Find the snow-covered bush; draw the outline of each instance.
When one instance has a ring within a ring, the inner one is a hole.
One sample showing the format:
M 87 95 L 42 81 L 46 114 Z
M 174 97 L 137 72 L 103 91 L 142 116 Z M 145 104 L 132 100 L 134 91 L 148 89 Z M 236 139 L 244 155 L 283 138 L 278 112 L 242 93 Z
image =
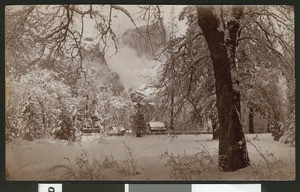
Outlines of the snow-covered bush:
M 58 127 L 61 121 L 60 116 L 62 108 L 61 102 L 65 104 L 67 111 L 71 111 L 71 107 L 77 103 L 71 95 L 70 87 L 59 81 L 55 72 L 44 69 L 37 68 L 32 70 L 25 75 L 20 77 L 20 79 L 14 83 L 15 85 L 11 91 L 6 110 L 7 114 L 6 118 L 8 125 L 8 133 L 15 137 L 22 137 L 29 140 L 46 136 L 51 136 L 52 131 Z
M 282 136 L 284 132 L 283 132 L 282 128 L 282 124 L 280 122 L 272 121 L 270 125 L 270 130 L 272 134 L 272 136 L 274 140 L 275 141 L 279 141 L 279 140 Z
M 103 169 L 103 164 L 102 160 L 96 159 L 97 158 L 90 159 L 86 151 L 82 150 L 83 152 L 79 157 L 75 157 L 75 161 L 74 162 L 70 159 L 65 157 L 64 159 L 67 161 L 67 164 L 62 164 L 54 166 L 50 169 L 51 172 L 55 172 L 57 170 L 63 170 L 64 174 L 62 179 L 69 179 L 71 178 L 77 180 L 90 180 L 103 179 L 101 173 Z
M 91 158 L 86 151 L 82 149 L 82 153 L 79 157 L 74 157 L 74 160 L 65 157 L 64 159 L 67 161 L 67 164 L 61 164 L 53 166 L 50 170 L 52 172 L 59 170 L 64 170 L 63 179 L 69 179 L 71 178 L 77 180 L 95 180 L 104 179 L 103 172 L 108 171 L 110 174 L 112 170 L 113 171 L 117 172 L 123 175 L 133 175 L 138 174 L 137 169 L 137 162 L 133 154 L 133 149 L 124 142 L 125 160 L 116 160 L 113 155 L 108 156 L 104 156 L 99 159 L 95 157 Z
M 199 179 L 199 178 L 208 176 L 210 175 L 212 170 L 217 169 L 217 157 L 216 152 L 212 154 L 209 150 L 208 146 L 205 144 L 201 144 L 201 147 L 199 148 L 199 152 L 192 154 L 188 154 L 185 152 L 181 154 L 177 153 L 178 154 L 170 153 L 167 150 L 163 155 L 162 153 L 161 158 L 166 158 L 167 160 L 165 167 L 166 166 L 170 167 L 171 169 L 170 177 L 172 178 L 181 179 L 186 179 L 190 180 L 195 179 Z
M 125 156 L 125 160 L 119 161 L 118 161 L 111 155 L 106 159 L 109 160 L 105 163 L 109 163 L 111 167 L 115 168 L 117 172 L 121 173 L 123 175 L 133 175 L 138 174 L 137 169 L 137 162 L 133 154 L 133 149 L 124 142 L 124 150 L 126 154 Z
M 285 131 L 283 134 L 283 135 L 280 139 L 280 141 L 286 144 L 288 143 L 292 146 L 295 146 L 295 121 L 292 119 L 288 119 L 290 120 L 287 120 Z
M 295 114 L 295 89 L 293 89 L 294 85 L 295 82 L 293 80 L 291 87 L 289 87 L 290 90 L 288 95 L 289 107 L 287 119 L 283 128 L 284 132 L 284 133 L 280 141 L 284 143 L 288 143 L 293 146 L 295 146 L 295 139 L 296 135 L 295 130 L 296 129 L 295 124 L 296 123 L 295 120 L 296 115 Z

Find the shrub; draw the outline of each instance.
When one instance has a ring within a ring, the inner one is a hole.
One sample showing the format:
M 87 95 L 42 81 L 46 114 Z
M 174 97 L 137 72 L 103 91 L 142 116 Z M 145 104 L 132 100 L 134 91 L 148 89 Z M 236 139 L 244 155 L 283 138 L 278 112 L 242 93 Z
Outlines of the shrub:
M 94 157 L 91 160 L 86 151 L 82 150 L 82 154 L 78 157 L 77 156 L 73 162 L 70 158 L 64 158 L 67 162 L 67 164 L 62 164 L 54 166 L 48 171 L 53 172 L 59 170 L 63 170 L 62 178 L 65 179 L 86 180 L 90 180 L 105 179 L 104 171 L 112 169 L 123 175 L 133 175 L 137 174 L 137 163 L 133 156 L 133 149 L 124 143 L 125 147 L 125 151 L 126 155 L 125 160 L 121 161 L 116 160 L 113 155 L 108 156 L 104 156 L 104 158 L 98 159 Z
M 280 141 L 286 144 L 288 143 L 292 146 L 295 146 L 295 120 L 292 118 L 288 120 L 287 119 L 286 128 L 283 135 L 280 139 Z M 294 115 L 293 113 L 292 115 Z
M 209 151 L 207 145 L 202 143 L 200 148 L 198 148 L 199 152 L 196 153 L 191 155 L 186 154 L 186 151 L 182 154 L 177 153 L 179 154 L 169 153 L 167 150 L 163 155 L 162 153 L 161 158 L 167 158 L 167 161 L 165 166 L 171 167 L 171 173 L 170 177 L 172 178 L 183 179 L 187 180 L 198 179 L 202 177 L 207 177 L 209 173 L 212 169 L 217 169 L 217 158 L 216 153 L 212 155 Z
M 67 179 L 74 178 L 72 179 L 79 180 L 94 180 L 103 178 L 104 177 L 100 174 L 103 169 L 102 161 L 99 160 L 94 157 L 92 160 L 90 160 L 86 151 L 82 150 L 83 153 L 78 157 L 75 157 L 75 159 L 74 163 L 68 158 L 64 158 L 67 162 L 67 164 L 63 164 L 54 166 L 49 171 L 53 172 L 57 170 L 62 170 L 65 172 L 64 173 L 61 178 Z
M 126 175 L 133 175 L 138 174 L 137 169 L 137 161 L 134 159 L 133 154 L 133 149 L 129 147 L 125 142 L 124 144 L 125 148 L 125 152 L 126 156 L 125 160 L 117 162 L 114 157 L 111 155 L 109 156 L 108 161 L 112 166 L 112 167 L 116 168 L 119 173 Z

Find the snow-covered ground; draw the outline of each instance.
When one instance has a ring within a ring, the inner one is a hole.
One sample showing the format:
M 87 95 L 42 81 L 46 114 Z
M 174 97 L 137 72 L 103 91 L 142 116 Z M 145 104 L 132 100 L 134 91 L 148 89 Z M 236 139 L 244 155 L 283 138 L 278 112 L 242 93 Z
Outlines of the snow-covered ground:
M 132 149 L 132 154 L 136 167 L 135 174 L 128 175 L 118 172 L 116 167 L 103 168 L 101 172 L 101 177 L 92 179 L 115 180 L 176 180 L 180 179 L 211 180 L 295 180 L 295 148 L 283 143 L 273 141 L 270 134 L 259 134 L 258 139 L 254 139 L 256 135 L 245 135 L 250 142 L 247 146 L 251 162 L 251 166 L 245 168 L 234 172 L 220 172 L 217 168 L 217 157 L 218 141 L 211 139 L 212 135 L 208 134 L 198 135 L 179 135 L 175 137 L 167 135 L 148 135 L 141 138 L 137 138 L 131 135 L 126 135 L 122 137 L 116 136 L 102 136 L 98 134 L 94 134 L 89 136 L 84 136 L 80 142 L 70 143 L 72 142 L 49 139 L 43 139 L 31 141 L 26 141 L 19 139 L 6 144 L 6 164 L 9 175 L 9 180 L 64 180 L 75 179 L 71 176 L 63 177 L 67 170 L 64 166 L 60 166 L 60 169 L 52 169 L 58 165 L 66 165 L 70 168 L 71 163 L 76 170 L 76 158 L 81 157 L 85 151 L 91 164 L 104 161 L 106 157 L 112 157 L 122 165 L 127 158 L 128 148 Z M 185 161 L 184 156 L 189 157 L 204 150 L 208 152 L 200 157 L 207 158 L 208 154 L 215 161 L 204 166 L 202 172 L 197 174 L 192 170 L 186 169 L 180 163 L 189 162 L 189 160 Z M 178 164 L 173 164 L 169 157 L 173 157 Z M 184 177 L 186 173 L 191 173 L 191 177 Z M 185 172 L 180 175 L 183 168 Z M 66 159 L 69 158 L 70 162 Z

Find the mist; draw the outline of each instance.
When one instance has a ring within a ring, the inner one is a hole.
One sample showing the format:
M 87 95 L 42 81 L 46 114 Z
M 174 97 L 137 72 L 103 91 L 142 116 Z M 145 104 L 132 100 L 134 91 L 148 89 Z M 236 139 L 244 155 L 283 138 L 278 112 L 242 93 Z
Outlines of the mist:
M 157 71 L 160 65 L 160 63 L 145 56 L 146 55 L 138 56 L 138 55 L 136 50 L 126 45 L 119 46 L 119 51 L 115 54 L 108 58 L 107 59 L 107 63 L 111 70 L 119 74 L 122 83 L 127 92 L 130 89 L 136 89 L 145 84 L 150 83 L 150 80 L 154 78 L 157 74 Z

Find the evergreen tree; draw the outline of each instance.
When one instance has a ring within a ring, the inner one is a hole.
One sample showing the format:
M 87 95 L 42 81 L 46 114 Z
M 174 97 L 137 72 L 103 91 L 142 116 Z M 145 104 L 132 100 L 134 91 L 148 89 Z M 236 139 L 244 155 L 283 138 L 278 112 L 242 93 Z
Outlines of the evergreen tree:
M 69 140 L 74 142 L 75 140 L 76 142 L 75 130 L 73 126 L 72 119 L 70 116 L 70 115 L 66 109 L 66 108 L 67 107 L 63 106 L 59 116 L 60 118 L 60 128 L 59 130 L 55 132 L 55 137 L 56 139 Z
M 142 107 L 140 103 L 138 103 L 136 107 L 137 111 L 136 109 L 136 114 L 132 116 L 132 126 L 133 130 L 135 133 L 137 137 L 141 137 L 143 133 L 144 135 L 146 131 L 146 124 L 145 120 L 144 115 L 142 112 Z
M 36 132 L 36 128 L 38 125 L 37 121 L 36 120 L 36 112 L 33 102 L 32 103 L 30 96 L 29 99 L 23 111 L 23 118 L 24 118 L 26 123 L 25 132 L 23 135 L 23 138 L 27 140 L 32 141 L 35 137 L 37 133 Z

